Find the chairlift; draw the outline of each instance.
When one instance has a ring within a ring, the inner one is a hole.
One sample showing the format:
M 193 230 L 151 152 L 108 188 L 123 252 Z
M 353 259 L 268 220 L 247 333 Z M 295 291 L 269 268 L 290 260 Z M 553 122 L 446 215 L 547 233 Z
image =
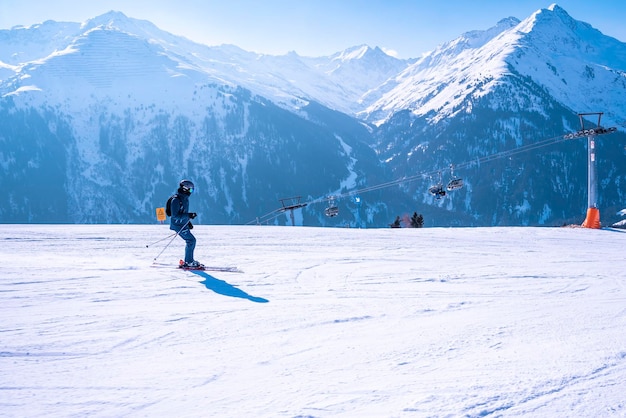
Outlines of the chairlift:
M 441 181 L 441 172 L 439 172 L 439 181 L 437 184 L 433 185 L 428 189 L 429 193 L 433 195 L 436 199 L 440 199 L 446 195 L 446 191 L 444 190 L 443 185 Z
M 454 169 L 453 165 L 450 165 L 452 179 L 447 183 L 446 189 L 449 191 L 457 190 L 463 187 L 464 186 L 464 182 L 462 178 L 457 178 L 454 174 Z
M 443 185 L 441 184 L 437 184 L 432 186 L 429 188 L 429 193 L 431 193 L 436 199 L 440 199 L 446 195 L 446 191 L 443 189 Z
M 335 203 L 335 197 L 331 195 L 328 199 L 328 205 L 324 212 L 327 217 L 334 217 L 338 215 L 339 211 L 339 210 Z

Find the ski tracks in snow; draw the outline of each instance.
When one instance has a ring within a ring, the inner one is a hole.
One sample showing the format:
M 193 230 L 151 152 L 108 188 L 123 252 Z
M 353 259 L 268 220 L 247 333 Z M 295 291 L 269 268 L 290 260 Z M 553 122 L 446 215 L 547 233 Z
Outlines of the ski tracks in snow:
M 626 411 L 623 394 L 626 389 L 626 291 L 623 267 L 626 234 L 563 228 L 445 228 L 362 230 L 323 228 L 197 226 L 197 258 L 206 264 L 239 266 L 246 273 L 208 272 L 212 279 L 180 271 L 148 267 L 159 250 L 144 245 L 170 233 L 166 226 L 76 226 L 4 225 L 0 256 L 11 261 L 0 275 L 0 383 L 0 409 L 10 416 L 177 416 L 183 411 L 189 415 L 240 416 L 618 416 Z M 178 262 L 185 242 L 177 240 L 162 254 L 163 262 Z M 264 299 L 269 303 L 255 303 L 240 292 Z

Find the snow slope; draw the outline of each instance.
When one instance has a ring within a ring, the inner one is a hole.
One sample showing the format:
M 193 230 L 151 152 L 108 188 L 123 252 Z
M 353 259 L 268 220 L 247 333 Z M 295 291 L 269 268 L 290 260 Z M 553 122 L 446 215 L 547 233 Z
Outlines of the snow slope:
M 0 286 L 0 417 L 130 416 L 393 417 L 450 416 L 622 416 L 626 415 L 626 273 L 624 269 L 626 234 L 618 231 L 569 228 L 349 229 L 252 226 L 196 226 L 197 258 L 209 265 L 238 266 L 244 273 L 214 272 L 193 273 L 151 264 L 169 240 L 167 226 L 68 225 L 0 225 L 2 270 Z M 183 242 L 177 238 L 156 261 L 175 264 L 183 252 Z

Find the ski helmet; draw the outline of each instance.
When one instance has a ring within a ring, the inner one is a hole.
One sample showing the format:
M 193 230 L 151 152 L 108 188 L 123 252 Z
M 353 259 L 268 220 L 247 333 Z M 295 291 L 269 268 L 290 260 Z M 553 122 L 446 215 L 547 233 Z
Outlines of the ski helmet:
M 193 193 L 195 187 L 193 182 L 189 180 L 182 180 L 179 185 L 181 191 L 189 194 Z

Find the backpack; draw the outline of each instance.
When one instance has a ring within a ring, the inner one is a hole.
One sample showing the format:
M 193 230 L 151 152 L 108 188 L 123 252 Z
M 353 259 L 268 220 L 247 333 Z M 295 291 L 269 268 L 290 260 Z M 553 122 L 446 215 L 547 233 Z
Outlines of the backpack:
M 178 198 L 178 196 L 179 195 L 175 194 L 171 196 L 170 196 L 167 201 L 166 203 L 166 207 L 165 209 L 166 215 L 171 217 L 172 215 L 171 207 L 171 203 L 174 198 Z

